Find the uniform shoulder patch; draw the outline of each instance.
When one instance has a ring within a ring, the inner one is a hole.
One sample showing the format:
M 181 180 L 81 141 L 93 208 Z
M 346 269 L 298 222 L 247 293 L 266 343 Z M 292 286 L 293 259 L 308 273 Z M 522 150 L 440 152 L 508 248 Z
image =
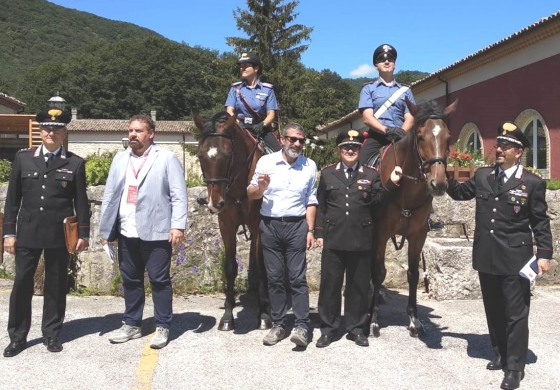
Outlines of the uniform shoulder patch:
M 272 84 L 263 82 L 262 85 L 265 87 L 272 89 L 273 87 L 273 85 Z
M 242 82 L 240 81 L 236 82 L 235 82 L 231 84 L 231 87 L 234 87 L 242 84 Z

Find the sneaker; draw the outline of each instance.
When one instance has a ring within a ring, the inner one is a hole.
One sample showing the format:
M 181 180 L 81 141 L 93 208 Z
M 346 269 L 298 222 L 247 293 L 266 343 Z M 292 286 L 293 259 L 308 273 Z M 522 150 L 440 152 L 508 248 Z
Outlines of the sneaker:
M 141 331 L 140 327 L 123 324 L 123 326 L 117 331 L 115 335 L 109 338 L 110 343 L 123 343 L 133 339 L 141 338 Z
M 169 334 L 169 329 L 162 327 L 156 327 L 155 335 L 154 336 L 151 341 L 150 347 L 153 349 L 160 349 L 166 346 L 168 342 Z
M 298 346 L 303 347 L 307 347 L 308 343 L 307 332 L 307 330 L 301 327 L 296 327 L 293 332 L 291 337 L 290 340 L 292 342 Z
M 274 345 L 280 341 L 285 338 L 285 331 L 283 327 L 279 326 L 273 326 L 273 327 L 265 337 L 263 340 L 263 344 L 269 346 L 270 346 Z

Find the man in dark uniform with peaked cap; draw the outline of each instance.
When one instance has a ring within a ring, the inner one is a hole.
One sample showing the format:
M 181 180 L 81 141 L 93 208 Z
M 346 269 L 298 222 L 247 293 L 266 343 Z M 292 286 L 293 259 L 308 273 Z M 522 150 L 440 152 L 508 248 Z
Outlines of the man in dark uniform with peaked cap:
M 332 341 L 339 326 L 341 317 L 341 291 L 345 273 L 346 279 L 344 313 L 346 330 L 349 337 L 359 346 L 369 346 L 365 330 L 368 326 L 368 313 L 370 293 L 374 208 L 378 207 L 388 192 L 383 189 L 377 171 L 370 167 L 362 165 L 358 160 L 363 137 L 357 130 L 341 131 L 336 140 L 341 161 L 322 169 L 317 192 L 318 204 L 315 225 L 315 233 L 318 246 L 323 247 L 321 265 L 321 277 L 318 307 L 321 320 L 321 336 L 315 344 L 320 348 L 328 346 Z M 401 168 L 396 166 L 386 186 L 390 190 L 395 188 L 400 179 Z
M 64 238 L 63 219 L 76 214 L 79 228 L 79 238 L 76 251 L 88 249 L 90 210 L 86 191 L 85 164 L 83 159 L 65 149 L 63 145 L 67 132 L 66 124 L 71 121 L 71 115 L 65 108 L 65 100 L 56 96 L 48 101 L 46 110 L 35 116 L 40 128 L 42 146 L 19 151 L 14 160 L 6 198 L 3 229 L 4 247 L 7 252 L 15 255 L 15 278 L 10 300 L 8 327 L 10 343 L 3 352 L 5 357 L 14 357 L 27 347 L 27 337 L 31 324 L 31 304 L 34 288 L 34 275 L 42 252 L 45 260 L 44 303 L 42 323 L 44 343 L 50 352 L 59 352 L 63 349 L 59 336 L 65 315 L 69 256 Z
M 528 349 L 528 321 L 530 305 L 530 281 L 520 275 L 520 271 L 533 255 L 533 238 L 536 243 L 536 262 L 539 274 L 547 272 L 553 251 L 549 216 L 547 215 L 546 184 L 543 179 L 523 168 L 520 160 L 525 148 L 530 146 L 530 142 L 515 124 L 507 122 L 499 127 L 495 148 L 496 163 L 494 167 L 481 167 L 470 180 L 461 184 L 451 179 L 447 192 L 454 200 L 469 200 L 476 197 L 476 222 L 473 247 L 473 266 L 478 272 L 491 342 L 496 357 L 486 365 L 488 370 L 503 370 L 505 374 L 501 385 L 501 389 L 517 389 L 523 377 Z

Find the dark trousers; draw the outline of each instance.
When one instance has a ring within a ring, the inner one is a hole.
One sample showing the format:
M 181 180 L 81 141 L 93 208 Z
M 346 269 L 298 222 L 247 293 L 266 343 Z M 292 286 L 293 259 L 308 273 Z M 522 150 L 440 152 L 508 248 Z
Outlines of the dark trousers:
M 388 142 L 380 139 L 375 135 L 371 135 L 364 142 L 360 150 L 359 161 L 361 165 L 365 165 L 372 166 L 371 162 L 372 162 L 375 157 L 379 154 L 379 151 L 383 146 L 388 144 Z M 374 131 L 370 131 L 370 135 L 371 134 Z
M 291 290 L 292 307 L 295 318 L 295 327 L 301 327 L 308 330 L 309 318 L 309 296 L 306 275 L 306 250 L 307 224 L 304 218 L 296 222 L 286 222 L 262 219 L 260 223 L 261 237 L 265 265 L 267 273 L 269 295 L 273 325 L 285 327 L 285 319 L 289 301 L 287 296 L 285 275 L 287 270 L 288 279 Z
M 19 341 L 26 340 L 31 325 L 32 307 L 32 299 L 34 291 L 34 276 L 42 252 L 44 251 L 45 269 L 43 313 L 41 330 L 44 337 L 52 337 L 57 336 L 62 327 L 65 315 L 67 286 L 67 272 L 69 255 L 65 247 L 55 248 L 27 248 L 18 246 L 16 250 L 15 269 L 16 274 L 10 298 L 8 329 L 9 336 L 11 341 Z
M 125 311 L 123 317 L 123 322 L 128 325 L 135 326 L 141 325 L 145 300 L 144 273 L 146 269 L 151 284 L 154 307 L 154 314 L 156 325 L 169 329 L 172 318 L 172 285 L 170 277 L 170 266 L 172 249 L 169 241 L 144 241 L 138 238 L 130 238 L 119 236 L 119 264 L 123 285 L 125 304 Z
M 528 349 L 528 339 L 529 335 L 528 322 L 530 307 L 530 284 L 528 280 L 517 275 L 508 276 L 500 275 L 495 275 L 479 272 L 479 277 L 492 348 L 501 355 L 503 364 L 506 369 L 524 371 Z
M 346 272 L 346 284 L 344 292 L 344 313 L 346 332 L 354 334 L 363 334 L 366 326 L 368 326 L 368 303 L 371 295 L 370 288 L 371 251 L 346 251 L 324 248 L 322 252 L 321 265 L 321 280 L 318 307 L 321 323 L 321 334 L 329 334 L 335 331 L 340 325 L 341 307 L 341 292 L 344 280 L 344 275 Z

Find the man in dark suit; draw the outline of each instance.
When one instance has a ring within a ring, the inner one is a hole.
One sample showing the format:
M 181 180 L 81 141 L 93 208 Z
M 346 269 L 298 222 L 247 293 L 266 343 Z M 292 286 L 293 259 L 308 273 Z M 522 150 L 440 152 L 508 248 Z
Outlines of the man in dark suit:
M 454 200 L 468 200 L 476 197 L 476 223 L 473 247 L 473 268 L 478 271 L 491 342 L 496 357 L 486 365 L 489 370 L 504 370 L 505 374 L 501 387 L 505 389 L 517 389 L 523 377 L 528 347 L 528 320 L 530 304 L 530 281 L 519 275 L 519 271 L 533 257 L 533 237 L 536 242 L 536 256 L 539 274 L 549 271 L 549 261 L 552 257 L 552 238 L 547 210 L 545 181 L 522 167 L 519 163 L 525 148 L 530 146 L 530 142 L 516 125 L 506 122 L 499 129 L 495 147 L 496 163 L 494 167 L 479 168 L 473 178 L 461 184 L 450 179 L 448 193 Z
M 27 347 L 27 337 L 31 323 L 31 304 L 34 288 L 34 276 L 42 252 L 45 260 L 44 303 L 42 326 L 44 342 L 50 352 L 60 352 L 63 348 L 58 336 L 65 316 L 67 285 L 67 271 L 69 256 L 66 246 L 63 225 L 63 219 L 76 214 L 79 226 L 79 239 L 75 250 L 80 251 L 88 248 L 90 212 L 86 190 L 85 163 L 83 159 L 64 148 L 63 143 L 67 133 L 66 125 L 70 122 L 71 116 L 65 109 L 65 100 L 57 96 L 50 99 L 44 112 L 39 113 L 36 118 L 41 130 L 42 145 L 37 148 L 22 150 L 17 153 L 13 165 L 6 199 L 4 221 L 4 247 L 7 252 L 15 255 L 15 279 L 10 299 L 8 331 L 11 342 L 4 351 L 4 357 L 14 357 Z
M 341 289 L 346 271 L 345 306 L 345 323 L 349 338 L 354 340 L 358 346 L 369 346 L 364 330 L 368 325 L 368 303 L 370 295 L 370 267 L 372 259 L 373 219 L 374 207 L 378 206 L 388 192 L 382 188 L 377 171 L 358 162 L 360 148 L 363 142 L 363 136 L 355 130 L 341 132 L 336 139 L 341 162 L 324 168 L 321 172 L 317 194 L 318 206 L 315 227 L 317 245 L 323 247 L 321 269 L 321 277 L 318 307 L 321 320 L 321 336 L 315 344 L 319 348 L 329 346 L 340 323 L 341 309 Z M 386 185 L 389 191 L 397 186 L 402 172 L 401 167 L 396 167 Z

